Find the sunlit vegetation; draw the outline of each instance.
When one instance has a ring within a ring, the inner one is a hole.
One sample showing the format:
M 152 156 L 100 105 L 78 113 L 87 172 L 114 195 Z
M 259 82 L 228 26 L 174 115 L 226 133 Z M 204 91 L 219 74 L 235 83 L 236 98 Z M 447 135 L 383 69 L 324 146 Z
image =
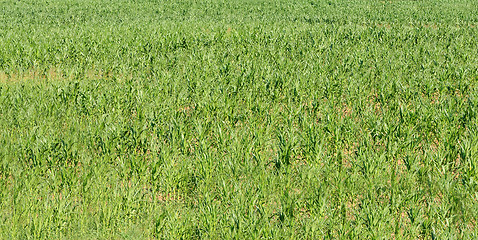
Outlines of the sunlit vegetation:
M 478 185 L 478 3 L 471 0 L 390 1 L 346 0 L 236 0 L 164 1 L 142 0 L 1 0 L 0 9 L 0 239 L 288 239 L 357 238 L 372 239 L 477 239 Z

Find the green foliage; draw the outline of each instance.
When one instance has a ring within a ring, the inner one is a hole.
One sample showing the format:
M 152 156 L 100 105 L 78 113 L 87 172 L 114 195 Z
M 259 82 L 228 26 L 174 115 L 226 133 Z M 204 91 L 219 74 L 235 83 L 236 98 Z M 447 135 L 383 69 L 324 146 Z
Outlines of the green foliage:
M 200 239 L 315 238 L 420 239 L 476 238 L 478 215 L 478 46 L 478 4 L 471 0 L 395 1 L 303 1 L 233 0 L 229 1 L 75 0 L 29 1 L 3 0 L 0 6 L 0 239 L 19 239 L 84 238 L 91 239 Z

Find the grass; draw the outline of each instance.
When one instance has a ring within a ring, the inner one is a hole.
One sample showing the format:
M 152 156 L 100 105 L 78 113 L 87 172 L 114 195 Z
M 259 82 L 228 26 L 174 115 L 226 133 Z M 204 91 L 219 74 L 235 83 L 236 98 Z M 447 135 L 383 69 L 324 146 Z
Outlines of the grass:
M 0 6 L 0 239 L 200 239 L 315 238 L 420 239 L 476 238 L 478 214 L 478 54 L 477 3 L 471 0 L 391 1 L 303 1 L 236 1 L 163 1 L 51 0 L 18 1 L 3 0 Z

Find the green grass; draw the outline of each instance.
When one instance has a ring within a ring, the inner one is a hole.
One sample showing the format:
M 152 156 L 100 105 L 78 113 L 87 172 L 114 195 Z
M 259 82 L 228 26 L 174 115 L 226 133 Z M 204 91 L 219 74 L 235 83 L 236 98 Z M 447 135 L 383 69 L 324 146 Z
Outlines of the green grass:
M 309 1 L 223 0 L 179 1 L 35 0 L 29 1 L 1 0 L 0 8 L 0 239 L 7 239 L 300 239 L 337 238 L 392 239 L 473 239 L 478 235 L 478 4 L 473 0 L 387 1 L 363 0 L 348 1 L 330 0 Z

